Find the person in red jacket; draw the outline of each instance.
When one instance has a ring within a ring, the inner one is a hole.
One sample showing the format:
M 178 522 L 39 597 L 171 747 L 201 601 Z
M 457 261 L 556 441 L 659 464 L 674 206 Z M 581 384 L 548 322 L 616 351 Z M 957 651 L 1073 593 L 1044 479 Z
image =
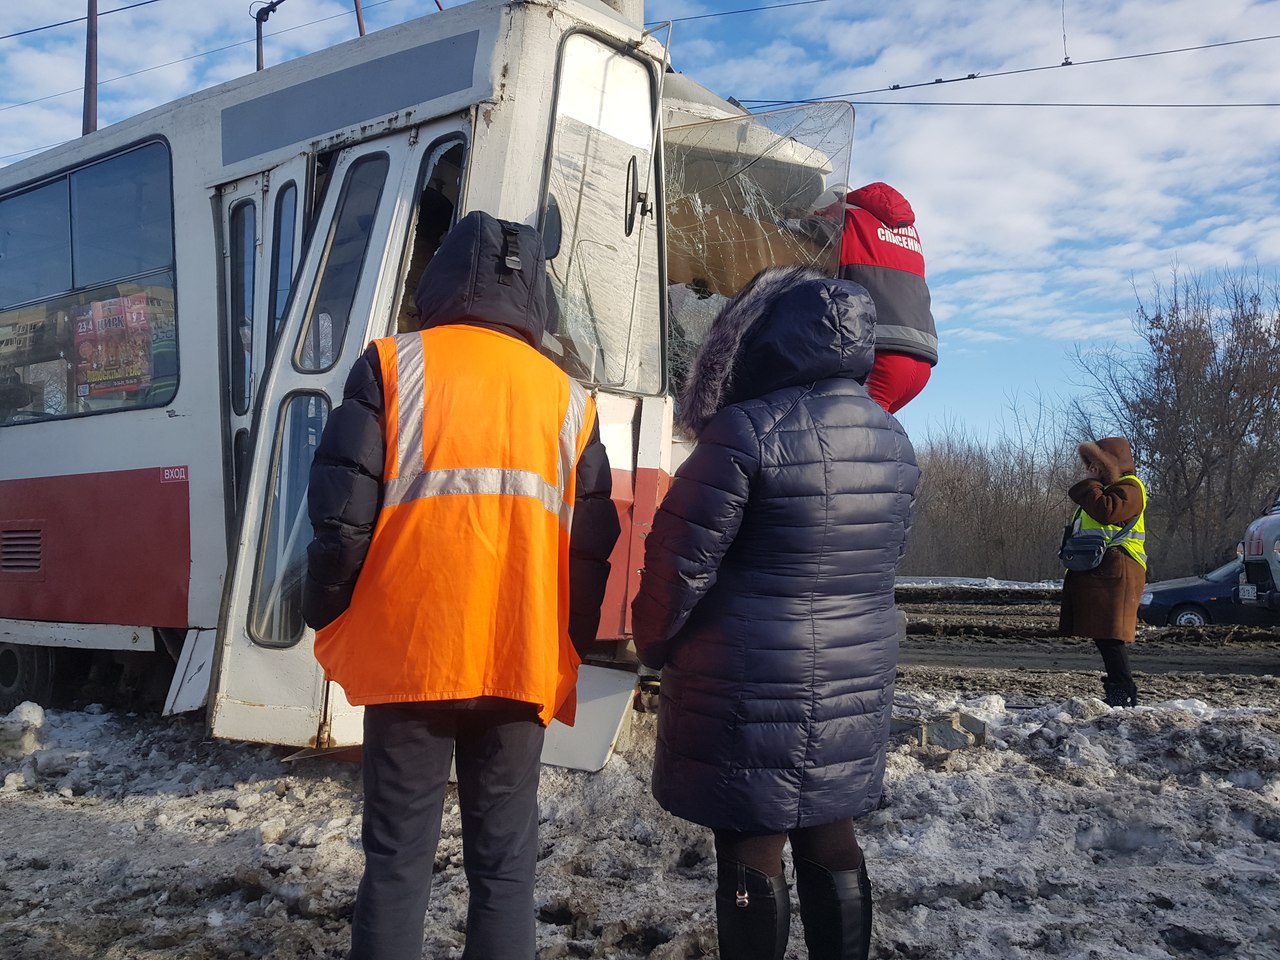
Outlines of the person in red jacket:
M 844 221 L 839 277 L 860 283 L 871 295 L 876 308 L 876 343 L 874 364 L 865 384 L 868 394 L 890 413 L 896 413 L 923 390 L 938 359 L 938 342 L 925 275 L 924 258 L 912 207 L 902 194 L 884 182 L 872 182 L 848 193 L 841 202 L 816 212 L 819 217 L 836 219 L 843 207 Z

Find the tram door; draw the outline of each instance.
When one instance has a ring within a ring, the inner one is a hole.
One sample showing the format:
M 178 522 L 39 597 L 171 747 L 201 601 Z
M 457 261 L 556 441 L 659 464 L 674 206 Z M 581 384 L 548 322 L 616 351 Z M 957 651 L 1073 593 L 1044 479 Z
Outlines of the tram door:
M 283 318 L 301 250 L 305 216 L 306 157 L 302 155 L 270 171 L 221 186 L 223 283 L 227 294 L 221 323 L 226 375 L 225 403 L 231 447 L 231 474 L 237 514 L 243 499 L 255 403 Z
M 301 586 L 311 529 L 305 509 L 309 467 L 331 408 L 339 402 L 349 368 L 371 338 L 393 333 L 410 261 L 420 200 L 429 185 L 455 203 L 465 159 L 465 120 L 459 117 L 366 142 L 326 158 L 327 183 L 286 316 L 274 332 L 275 344 L 257 402 L 260 417 L 242 475 L 243 509 L 220 617 L 210 716 L 215 737 L 328 748 L 360 742 L 360 711 L 349 704 L 338 685 L 326 681 L 313 653 L 314 634 L 301 619 Z M 229 224 L 236 214 L 234 204 L 228 206 Z

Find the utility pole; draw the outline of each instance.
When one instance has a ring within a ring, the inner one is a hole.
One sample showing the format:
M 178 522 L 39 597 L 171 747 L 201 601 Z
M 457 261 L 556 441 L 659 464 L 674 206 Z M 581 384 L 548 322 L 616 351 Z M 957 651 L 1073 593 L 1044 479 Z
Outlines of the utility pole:
M 85 72 L 82 135 L 95 131 L 97 126 L 97 0 L 87 0 L 87 21 L 85 63 Z

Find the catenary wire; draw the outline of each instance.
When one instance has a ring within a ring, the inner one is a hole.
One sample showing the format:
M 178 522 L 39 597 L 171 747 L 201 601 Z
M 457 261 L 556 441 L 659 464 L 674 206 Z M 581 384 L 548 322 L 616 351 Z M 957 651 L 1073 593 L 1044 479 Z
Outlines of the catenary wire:
M 1129 108 L 1142 109 L 1161 108 L 1184 109 L 1203 109 L 1275 107 L 1280 106 L 1280 102 L 1212 103 L 1159 103 L 1051 102 L 975 101 L 928 101 L 872 100 L 856 99 L 854 105 L 903 106 L 933 106 L 1032 107 L 1043 108 L 1060 107 L 1083 108 Z
M 659 21 L 651 21 L 644 25 L 648 27 L 667 22 L 684 22 L 754 12 L 758 12 L 810 4 L 829 2 L 831 0 L 793 0 L 793 2 L 782 3 L 757 7 L 737 9 L 684 17 L 669 18 Z
M 765 107 L 848 99 L 876 93 L 883 93 L 981 79 L 986 79 L 1074 67 L 1141 59 L 1280 39 L 1279 34 L 1254 37 L 1171 49 L 1072 62 L 1014 69 L 989 73 L 970 73 L 963 76 L 937 79 L 906 84 L 892 84 L 888 86 L 841 94 L 809 98 L 783 99 L 739 99 L 739 103 Z
M 870 89 L 851 93 L 810 98 L 784 99 L 739 99 L 740 103 L 760 108 L 852 98 L 874 93 L 887 92 L 983 78 L 998 77 L 1053 69 L 1065 66 L 1079 66 L 1166 55 L 1267 40 L 1280 39 L 1280 35 L 1269 35 L 1159 51 L 1090 60 L 1072 64 L 1065 56 L 1064 63 L 989 73 L 970 73 L 966 76 Z M 128 78 L 153 70 L 214 54 L 252 41 L 246 40 L 101 81 L 105 83 Z M 768 6 L 724 11 L 685 18 L 676 18 L 672 21 L 700 19 L 830 1 L 826 0 L 795 0 L 795 2 Z M 81 91 L 83 86 L 26 101 L 0 106 L 0 111 L 34 104 Z M 345 12 L 274 32 L 267 36 L 277 36 L 297 29 L 348 15 Z M 384 5 L 395 0 L 380 0 L 367 5 L 366 9 Z M 132 6 L 140 6 L 157 0 L 143 0 Z M 131 9 L 123 7 L 116 10 Z
M 1079 66 L 1138 59 L 1279 39 L 1280 35 L 1267 35 L 1158 51 L 1089 60 L 1074 63 L 1065 57 L 1063 63 L 988 73 L 971 73 L 964 76 L 909 84 L 898 84 L 845 94 L 808 98 L 767 100 L 761 99 L 740 99 L 740 103 L 757 109 L 860 97 L 870 94 L 932 86 L 939 84 L 1036 72 L 1070 66 Z M 863 105 L 958 106 L 1083 107 L 1192 108 L 1263 107 L 1278 105 L 1272 103 L 1215 104 L 1125 104 L 1029 102 L 881 101 L 859 100 Z M 101 81 L 107 83 L 224 51 L 253 41 L 245 40 Z M 795 0 L 795 2 L 755 8 L 747 8 L 676 19 L 681 20 L 700 19 L 823 2 L 829 0 Z M 0 106 L 0 112 L 79 92 L 82 87 L 72 89 L 22 102 Z M 345 12 L 274 32 L 268 36 L 275 36 L 347 15 Z M 50 145 L 0 156 L 1 160 L 36 152 L 58 144 Z M 395 0 L 379 0 L 366 8 L 380 6 Z M 143 0 L 131 6 L 141 6 L 157 0 Z M 109 12 L 132 8 L 122 7 Z
M 83 22 L 88 19 L 87 15 L 27 29 L 0 36 L 0 41 L 16 37 L 32 34 L 57 27 Z M 99 12 L 97 17 L 128 10 L 154 3 L 160 0 L 142 0 L 129 5 Z
M 100 82 L 104 84 L 117 80 L 126 79 L 143 73 L 196 59 L 249 43 L 257 41 L 250 39 L 164 63 L 141 69 L 132 73 L 109 78 Z M 0 156 L 0 161 L 26 156 L 59 146 L 73 138 L 68 138 L 48 144 Z M 0 112 L 17 107 L 25 106 L 82 91 L 83 87 L 78 87 L 70 90 L 48 95 L 24 102 L 0 106 Z M 276 36 L 319 23 L 345 16 L 345 12 L 273 32 L 266 37 Z M 389 3 L 395 0 L 377 0 L 364 6 L 365 10 Z
M 153 65 L 130 73 L 118 75 L 100 81 L 99 85 L 133 77 L 152 71 L 197 59 L 256 42 L 254 37 L 160 64 Z M 48 100 L 77 93 L 83 90 L 83 86 L 46 95 L 26 101 L 0 106 L 0 112 L 20 107 L 28 106 Z M 275 31 L 265 35 L 264 39 L 268 39 L 333 19 L 338 19 L 349 15 L 349 10 L 344 12 Z M 396 0 L 378 0 L 376 2 L 363 5 L 365 10 L 390 3 Z

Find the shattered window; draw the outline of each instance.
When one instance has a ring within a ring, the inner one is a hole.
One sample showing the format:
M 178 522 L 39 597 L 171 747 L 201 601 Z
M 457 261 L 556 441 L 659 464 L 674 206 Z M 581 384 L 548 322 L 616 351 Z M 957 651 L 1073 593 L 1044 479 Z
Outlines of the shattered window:
M 543 235 L 547 240 L 548 266 L 559 314 L 543 345 L 547 352 L 567 373 L 585 382 L 643 393 L 658 393 L 663 381 L 657 231 L 652 209 L 654 200 L 654 95 L 651 74 L 642 63 L 582 35 L 574 35 L 564 45 L 557 92 L 556 115 L 543 217 Z
M 669 365 L 673 392 L 679 396 L 689 364 L 722 306 L 765 267 L 807 264 L 829 275 L 836 275 L 843 225 L 843 201 L 851 156 L 853 109 L 848 103 L 820 103 L 767 113 L 668 127 L 664 130 Z

